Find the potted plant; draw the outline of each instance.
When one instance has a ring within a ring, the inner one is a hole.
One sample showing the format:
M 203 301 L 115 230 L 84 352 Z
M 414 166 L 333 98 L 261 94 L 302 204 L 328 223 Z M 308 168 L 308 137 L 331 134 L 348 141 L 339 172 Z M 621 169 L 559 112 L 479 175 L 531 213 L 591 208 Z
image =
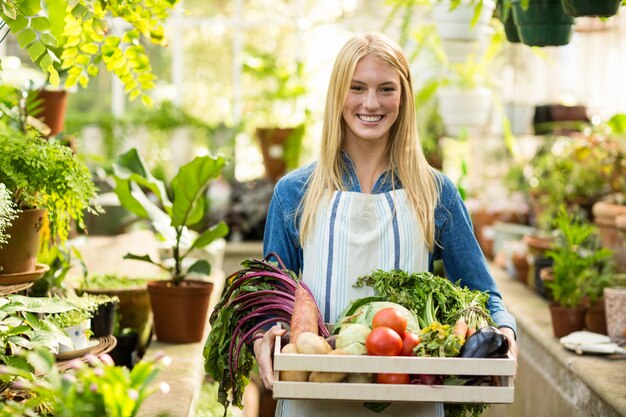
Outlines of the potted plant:
M 596 129 L 595 135 L 600 139 L 599 144 L 605 151 L 605 163 L 602 172 L 610 193 L 601 200 L 595 203 L 592 208 L 594 221 L 599 229 L 600 236 L 604 245 L 613 251 L 617 270 L 626 272 L 626 236 L 620 231 L 618 218 L 626 216 L 626 114 L 615 114 L 607 122 Z
M 131 339 L 132 351 L 136 351 L 138 356 L 142 356 L 149 343 L 149 339 L 152 333 L 153 317 L 147 286 L 148 278 L 135 278 L 113 274 L 104 274 L 98 275 L 86 274 L 80 284 L 77 292 L 98 295 L 106 295 L 120 299 L 117 308 L 118 327 L 116 335 L 118 339 L 118 347 L 122 342 L 121 338 Z
M 605 288 L 603 293 L 605 304 L 606 323 L 607 333 L 613 342 L 617 343 L 621 346 L 626 346 L 626 336 L 625 332 L 626 326 L 626 274 L 616 274 L 611 285 Z
M 574 331 L 583 329 L 586 310 L 585 302 L 595 295 L 595 289 L 603 274 L 607 273 L 607 261 L 612 255 L 610 250 L 600 246 L 593 224 L 578 216 L 570 215 L 562 205 L 555 220 L 555 224 L 558 236 L 554 244 L 547 254 L 553 261 L 551 279 L 545 281 L 546 287 L 551 290 L 553 302 L 550 306 L 553 328 L 555 337 L 562 337 Z
M 608 17 L 616 15 L 620 7 L 623 3 L 623 0 L 562 0 L 562 3 L 565 13 L 573 17 L 588 16 Z
M 201 341 L 203 337 L 210 294 L 213 286 L 210 282 L 185 278 L 191 274 L 210 275 L 211 265 L 204 259 L 188 262 L 187 256 L 195 249 L 201 249 L 229 232 L 223 221 L 206 229 L 201 226 L 199 234 L 189 229 L 205 220 L 209 207 L 205 200 L 207 188 L 220 174 L 225 163 L 224 157 L 201 156 L 182 166 L 169 184 L 154 178 L 134 148 L 119 157 L 114 167 L 115 191 L 122 205 L 141 218 L 148 219 L 154 231 L 171 248 L 172 260 L 169 264 L 152 258 L 148 255 L 127 254 L 124 258 L 149 262 L 158 266 L 169 274 L 169 279 L 148 282 L 151 305 L 154 316 L 156 337 L 162 342 L 185 343 Z M 172 199 L 167 192 L 168 188 L 172 193 Z
M 561 0 L 504 0 L 510 1 L 513 7 L 513 16 L 515 24 L 518 26 L 518 32 L 521 42 L 527 45 L 543 47 L 546 46 L 561 46 L 569 43 L 574 30 L 574 18 L 565 13 Z
M 98 207 L 92 204 L 97 192 L 90 173 L 85 165 L 71 149 L 55 140 L 46 140 L 34 133 L 25 133 L 0 126 L 0 180 L 11 193 L 13 205 L 21 211 L 6 232 L 12 237 L 0 250 L 0 264 L 3 268 L 3 273 L 23 273 L 35 270 L 36 257 L 39 250 L 40 234 L 47 214 L 50 240 L 56 243 L 64 243 L 68 237 L 72 220 L 80 228 L 84 228 L 83 217 L 85 211 L 99 212 Z
M 77 350 L 82 350 L 88 347 L 88 343 L 91 335 L 92 335 L 90 319 L 93 313 L 84 309 L 76 308 L 71 310 L 54 314 L 50 314 L 47 318 L 51 323 L 64 330 L 70 338 L 72 344 L 59 343 L 59 353 L 64 353 Z
M 247 54 L 243 64 L 244 81 L 249 85 L 248 111 L 250 115 L 249 122 L 254 127 L 256 136 L 259 142 L 267 177 L 275 181 L 286 172 L 299 166 L 302 144 L 309 115 L 308 109 L 304 108 L 302 100 L 307 93 L 304 62 L 297 60 L 290 60 L 281 56 L 275 51 L 267 52 L 259 50 L 256 46 L 249 45 Z
M 8 380 L 14 393 L 2 404 L 0 415 L 14 417 L 30 415 L 62 415 L 68 417 L 78 417 L 86 415 L 132 417 L 137 415 L 144 400 L 158 390 L 164 393 L 169 392 L 169 386 L 164 382 L 157 384 L 153 383 L 161 368 L 168 365 L 171 360 L 167 356 L 157 355 L 143 360 L 131 370 L 115 365 L 109 356 L 105 354 L 98 357 L 89 354 L 86 361 L 72 361 L 70 370 L 62 371 L 57 367 L 54 355 L 44 350 L 37 350 L 20 355 L 18 365 L 0 367 L 4 380 Z

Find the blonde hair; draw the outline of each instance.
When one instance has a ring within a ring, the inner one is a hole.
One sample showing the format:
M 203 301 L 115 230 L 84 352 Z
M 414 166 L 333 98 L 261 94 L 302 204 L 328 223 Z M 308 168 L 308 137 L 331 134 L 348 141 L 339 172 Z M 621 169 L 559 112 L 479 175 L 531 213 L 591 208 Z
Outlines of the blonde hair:
M 300 244 L 304 243 L 306 236 L 313 226 L 317 210 L 321 201 L 327 201 L 335 190 L 346 191 L 342 179 L 343 163 L 341 155 L 344 125 L 342 111 L 357 63 L 366 55 L 372 55 L 394 68 L 399 74 L 401 85 L 401 101 L 398 118 L 391 128 L 387 150 L 390 167 L 396 167 L 391 170 L 392 185 L 398 176 L 421 225 L 424 239 L 430 250 L 434 245 L 434 213 L 439 197 L 441 187 L 434 170 L 429 165 L 424 156 L 417 134 L 416 115 L 409 64 L 404 53 L 396 43 L 381 34 L 368 33 L 351 39 L 344 45 L 337 57 L 331 75 L 327 94 L 323 124 L 321 150 L 317 164 L 308 182 L 308 187 L 300 206 Z

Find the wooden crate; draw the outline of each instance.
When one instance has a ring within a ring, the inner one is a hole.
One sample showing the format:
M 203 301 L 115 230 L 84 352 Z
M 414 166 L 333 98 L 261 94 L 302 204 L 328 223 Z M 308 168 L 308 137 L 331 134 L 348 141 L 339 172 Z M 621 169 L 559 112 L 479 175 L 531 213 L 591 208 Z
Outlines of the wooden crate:
M 508 359 L 433 358 L 329 355 L 291 354 L 280 353 L 281 345 L 281 338 L 277 336 L 274 357 L 275 380 L 273 388 L 273 396 L 277 399 L 309 399 L 395 402 L 434 402 L 457 403 L 512 403 L 514 399 L 514 379 L 516 368 L 515 360 Z M 445 375 L 455 375 L 461 377 L 465 375 L 479 375 L 500 376 L 501 386 L 430 385 L 359 383 L 321 383 L 281 381 L 278 373 L 282 370 L 323 371 L 358 373 L 399 373 Z

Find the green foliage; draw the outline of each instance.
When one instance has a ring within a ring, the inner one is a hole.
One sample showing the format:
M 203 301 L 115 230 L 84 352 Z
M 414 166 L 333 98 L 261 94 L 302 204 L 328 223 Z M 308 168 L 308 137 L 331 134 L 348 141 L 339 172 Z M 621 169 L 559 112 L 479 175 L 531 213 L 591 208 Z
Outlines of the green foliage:
M 88 289 L 108 289 L 129 288 L 146 287 L 148 278 L 134 278 L 112 274 L 104 274 L 100 275 L 87 275 L 81 283 L 81 289 L 85 290 Z
M 79 325 L 83 323 L 92 317 L 92 315 L 88 310 L 76 309 L 65 312 L 54 314 L 48 315 L 48 320 L 60 328 L 66 329 L 65 328 Z
M 116 366 L 108 355 L 97 356 L 89 355 L 87 363 L 78 360 L 71 363 L 73 367 L 66 372 L 59 371 L 55 364 L 55 357 L 47 351 L 38 350 L 24 355 L 26 366 L 21 367 L 11 366 L 3 366 L 1 370 L 4 378 L 14 378 L 13 387 L 27 397 L 22 403 L 8 399 L 0 410 L 0 417 L 34 416 L 41 415 L 41 410 L 48 410 L 46 414 L 61 417 L 95 416 L 128 417 L 135 416 L 146 398 L 160 388 L 152 383 L 162 367 L 170 362 L 168 357 L 156 357 L 142 360 L 131 369 L 120 366 Z M 159 387 L 166 393 L 170 387 L 163 383 Z
M 142 0 L 138 1 L 118 0 L 104 2 L 92 0 L 44 0 L 0 0 L 0 17 L 16 36 L 21 48 L 27 51 L 32 61 L 48 74 L 51 85 L 58 86 L 61 82 L 59 72 L 65 73 L 64 88 L 78 85 L 86 89 L 90 79 L 98 74 L 100 62 L 104 64 L 107 70 L 117 75 L 124 84 L 125 90 L 131 100 L 141 96 L 144 103 L 151 104 L 151 98 L 142 93 L 154 87 L 154 76 L 142 41 L 166 46 L 163 23 L 179 0 Z M 127 27 L 111 28 L 109 21 L 115 18 L 123 20 Z
M 12 201 L 10 192 L 3 183 L 0 183 L 0 247 L 5 243 L 10 236 L 5 233 L 8 228 L 11 224 L 11 221 L 16 217 L 16 211 Z
M 196 225 L 205 219 L 209 209 L 205 196 L 207 189 L 211 182 L 219 176 L 225 164 L 224 157 L 203 156 L 198 157 L 181 167 L 169 185 L 155 178 L 149 171 L 144 162 L 134 148 L 119 157 L 114 167 L 115 191 L 123 207 L 141 218 L 149 220 L 155 232 L 161 236 L 172 249 L 174 264 L 170 266 L 154 260 L 148 255 L 127 254 L 124 258 L 145 261 L 158 266 L 169 273 L 176 286 L 191 272 L 208 275 L 210 271 L 210 264 L 205 260 L 198 260 L 187 268 L 183 268 L 183 261 L 194 248 L 203 248 L 215 240 L 228 234 L 228 227 L 222 222 L 205 229 L 198 235 L 193 237 L 189 227 Z M 173 199 L 168 196 L 167 189 L 173 190 Z M 154 203 L 150 197 L 155 198 L 158 204 Z
M 0 298 L 0 364 L 14 364 L 19 361 L 15 355 L 24 350 L 32 350 L 36 348 L 45 348 L 52 352 L 57 352 L 59 342 L 70 345 L 72 344 L 67 334 L 44 317 L 39 318 L 39 313 L 59 313 L 76 308 L 65 301 L 55 299 L 27 297 L 16 295 L 10 295 L 5 298 Z M 0 385 L 0 391 L 4 388 Z M 7 380 L 1 379 L 4 383 Z
M 90 172 L 81 160 L 66 146 L 53 139 L 45 140 L 35 135 L 4 129 L 0 126 L 0 183 L 4 183 L 7 189 L 11 191 L 13 201 L 19 209 L 42 208 L 47 210 L 50 223 L 51 237 L 61 243 L 67 240 L 71 221 L 75 220 L 80 228 L 85 228 L 83 219 L 85 209 L 95 214 L 100 210 L 93 202 L 97 194 L 97 189 L 92 181 Z
M 611 251 L 601 246 L 595 226 L 582 218 L 569 214 L 562 205 L 555 220 L 557 239 L 547 254 L 553 261 L 553 279 L 545 282 L 546 287 L 552 290 L 553 300 L 564 307 L 575 307 L 581 305 L 586 297 L 596 298 L 602 292 L 601 288 L 608 285 L 609 280 Z

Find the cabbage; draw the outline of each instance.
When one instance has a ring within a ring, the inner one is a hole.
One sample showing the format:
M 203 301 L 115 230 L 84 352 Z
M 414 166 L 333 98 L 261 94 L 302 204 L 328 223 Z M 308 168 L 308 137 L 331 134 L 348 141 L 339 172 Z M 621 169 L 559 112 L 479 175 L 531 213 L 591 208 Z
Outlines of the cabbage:
M 360 324 L 345 324 L 341 329 L 337 337 L 335 344 L 337 349 L 341 349 L 350 355 L 363 355 L 367 354 L 366 344 L 366 340 L 371 330 L 368 326 Z

